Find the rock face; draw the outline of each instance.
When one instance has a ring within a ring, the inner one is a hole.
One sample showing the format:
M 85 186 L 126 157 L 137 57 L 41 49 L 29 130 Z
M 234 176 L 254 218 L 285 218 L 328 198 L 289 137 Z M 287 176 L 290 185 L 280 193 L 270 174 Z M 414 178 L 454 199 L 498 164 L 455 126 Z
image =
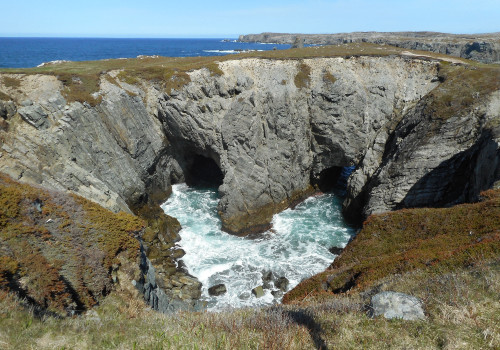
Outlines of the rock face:
M 46 188 L 74 192 L 114 211 L 132 211 L 146 218 L 152 230 L 143 235 L 144 250 L 158 277 L 147 288 L 176 297 L 197 299 L 199 286 L 178 266 L 182 251 L 176 248 L 178 224 L 153 211 L 157 203 L 166 198 L 172 183 L 206 181 L 219 186 L 219 212 L 225 231 L 242 235 L 268 228 L 273 215 L 311 194 L 314 187 L 345 166 L 358 166 L 348 182 L 348 196 L 344 205 L 346 216 L 358 221 L 373 213 L 403 207 L 450 204 L 475 199 L 480 191 L 491 186 L 500 179 L 499 135 L 500 101 L 498 70 L 488 71 L 488 90 L 463 90 L 460 81 L 446 83 L 440 71 L 451 64 L 406 55 L 402 56 L 293 59 L 265 59 L 251 58 L 219 62 L 220 76 L 205 68 L 188 72 L 189 80 L 167 93 L 154 82 L 139 81 L 135 86 L 122 82 L 116 70 L 101 74 L 98 94 L 102 100 L 98 105 L 65 101 L 62 84 L 55 76 L 0 74 L 0 82 L 6 77 L 19 80 L 16 89 L 0 84 L 1 96 L 11 96 L 12 101 L 0 104 L 0 171 L 22 182 L 37 184 Z M 457 99 L 465 104 L 448 115 L 440 115 L 439 111 L 455 105 Z M 482 69 L 458 67 L 464 75 L 478 74 Z M 444 93 L 457 88 L 453 96 Z
M 176 148 L 176 160 L 186 173 L 190 166 L 189 161 L 196 154 L 213 159 L 225 175 L 219 190 L 220 198 L 219 209 L 224 229 L 235 234 L 243 234 L 267 228 L 273 214 L 312 193 L 311 184 L 318 180 L 325 169 L 357 164 L 373 148 L 382 150 L 391 130 L 400 118 L 402 113 L 413 106 L 417 100 L 437 85 L 437 63 L 408 60 L 400 58 L 360 58 L 351 59 L 337 58 L 304 60 L 300 62 L 253 59 L 222 62 L 219 67 L 225 72 L 221 78 L 210 77 L 208 71 L 202 70 L 191 73 L 192 83 L 162 102 L 159 117 L 164 123 L 168 139 Z M 301 81 L 295 78 L 303 76 Z
M 259 286 L 252 289 L 252 294 L 257 298 L 263 297 L 264 295 L 264 290 L 262 286 Z
M 385 44 L 412 50 L 430 51 L 479 61 L 485 63 L 492 63 L 500 61 L 500 33 L 478 34 L 467 35 L 429 32 L 389 32 L 385 33 L 371 32 L 356 32 L 352 33 L 324 34 L 301 34 L 267 33 L 258 34 L 240 35 L 239 40 L 243 42 L 255 42 L 288 44 L 292 45 L 296 42 L 302 42 L 306 44 L 325 45 L 336 45 L 348 43 L 363 42 L 367 42 L 379 44 Z
M 311 194 L 326 172 L 345 166 L 359 165 L 349 181 L 345 213 L 354 220 L 362 219 L 372 213 L 403 207 L 427 205 L 442 205 L 475 199 L 479 192 L 498 180 L 498 93 L 485 93 L 474 101 L 475 109 L 436 121 L 436 112 L 428 109 L 433 99 L 429 93 L 439 86 L 439 62 L 406 57 L 381 57 L 321 58 L 298 60 L 245 59 L 224 61 L 218 65 L 223 75 L 213 76 L 207 68 L 189 72 L 190 82 L 167 95 L 150 82 L 135 86 L 123 83 L 114 84 L 101 77 L 102 103 L 95 107 L 79 103 L 67 104 L 61 94 L 61 85 L 54 76 L 27 76 L 21 79 L 20 90 L 5 90 L 19 101 L 30 102 L 8 107 L 22 120 L 10 116 L 10 131 L 2 133 L 0 170 L 21 181 L 40 184 L 45 187 L 72 191 L 114 210 L 127 210 L 153 198 L 165 198 L 171 183 L 186 181 L 209 168 L 219 173 L 219 213 L 226 231 L 242 235 L 268 228 L 273 214 Z M 448 189 L 453 182 L 455 190 L 450 194 Z M 486 170 L 484 161 L 493 166 Z
M 372 297 L 372 307 L 374 316 L 379 316 L 381 315 L 388 319 L 399 318 L 405 320 L 418 320 L 426 318 L 423 309 L 423 304 L 421 300 L 415 297 L 402 293 L 388 291 L 379 293 Z

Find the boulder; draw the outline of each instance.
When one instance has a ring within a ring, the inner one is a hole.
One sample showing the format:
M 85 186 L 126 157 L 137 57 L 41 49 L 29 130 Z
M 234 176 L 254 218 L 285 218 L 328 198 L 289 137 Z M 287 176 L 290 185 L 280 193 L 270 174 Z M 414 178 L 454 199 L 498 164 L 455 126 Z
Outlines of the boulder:
M 243 293 L 239 295 L 239 299 L 243 300 L 247 300 L 249 299 L 251 295 L 250 292 L 243 292 Z
M 403 293 L 388 291 L 384 291 L 373 296 L 371 301 L 372 305 L 373 315 L 378 316 L 382 315 L 388 319 L 399 318 L 405 320 L 418 320 L 426 318 L 423 309 L 423 303 L 420 299 Z
M 279 290 L 274 290 L 272 291 L 271 292 L 271 293 L 275 299 L 279 299 L 279 298 L 283 297 L 283 291 Z
M 264 291 L 263 286 L 259 286 L 252 289 L 252 293 L 256 298 L 260 298 L 260 297 L 264 296 Z
M 264 271 L 262 277 L 263 282 L 271 282 L 273 279 L 273 274 L 271 270 L 267 270 L 269 271 Z
M 262 285 L 264 289 L 272 289 L 273 287 L 273 286 L 272 282 L 268 281 L 263 282 L 263 285 Z
M 334 246 L 329 249 L 329 252 L 335 255 L 340 255 L 342 253 L 343 249 L 344 248 Z
M 208 289 L 208 292 L 210 296 L 219 296 L 225 294 L 227 291 L 227 289 L 225 285 L 223 284 L 219 284 L 214 286 L 213 286 Z
M 285 292 L 288 290 L 289 286 L 289 280 L 285 277 L 279 277 L 274 283 L 276 287 L 277 288 L 284 292 Z

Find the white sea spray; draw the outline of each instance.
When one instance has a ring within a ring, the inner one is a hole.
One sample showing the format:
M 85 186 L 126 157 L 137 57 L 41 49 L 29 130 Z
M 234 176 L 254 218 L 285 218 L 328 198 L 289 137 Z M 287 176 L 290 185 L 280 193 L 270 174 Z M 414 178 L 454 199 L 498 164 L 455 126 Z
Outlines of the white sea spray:
M 173 193 L 163 207 L 166 213 L 177 218 L 182 225 L 180 246 L 187 252 L 182 259 L 190 272 L 202 282 L 202 298 L 208 301 L 210 310 L 221 310 L 230 307 L 260 306 L 269 305 L 279 301 L 272 296 L 270 289 L 265 290 L 265 296 L 257 299 L 250 292 L 253 288 L 262 284 L 262 273 L 270 269 L 276 277 L 285 276 L 290 282 L 289 288 L 293 288 L 302 280 L 322 271 L 331 264 L 335 256 L 327 250 L 332 246 L 344 247 L 355 231 L 345 224 L 340 213 L 341 200 L 333 194 L 325 194 L 308 199 L 293 209 L 288 209 L 274 216 L 273 221 L 273 229 L 253 238 L 243 238 L 234 236 L 221 231 L 221 224 L 217 212 L 217 192 L 212 189 L 195 189 L 182 184 L 173 186 Z M 215 297 L 208 296 L 208 288 L 219 283 L 226 284 L 227 293 L 221 296 Z

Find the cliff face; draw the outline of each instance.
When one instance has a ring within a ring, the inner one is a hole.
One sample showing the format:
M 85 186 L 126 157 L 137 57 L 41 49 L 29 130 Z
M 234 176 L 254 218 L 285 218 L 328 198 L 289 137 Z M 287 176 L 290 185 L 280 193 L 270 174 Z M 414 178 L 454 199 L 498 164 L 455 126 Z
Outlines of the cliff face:
M 103 101 L 95 107 L 85 103 L 67 103 L 61 94 L 63 88 L 55 77 L 41 75 L 11 76 L 20 81 L 18 90 L 5 89 L 18 103 L 2 103 L 17 110 L 5 115 L 8 131 L 2 131 L 2 152 L 0 170 L 23 182 L 35 183 L 45 187 L 72 191 L 114 210 L 128 210 L 152 199 L 165 197 L 171 183 L 189 180 L 210 165 L 222 173 L 219 209 L 224 229 L 235 234 L 244 234 L 267 227 L 273 214 L 310 194 L 328 172 L 342 166 L 359 165 L 350 180 L 345 208 L 347 216 L 360 219 L 372 213 L 403 207 L 430 205 L 444 205 L 472 199 L 498 179 L 498 92 L 498 70 L 488 70 L 489 85 L 480 83 L 476 90 L 472 81 L 464 83 L 463 95 L 476 94 L 453 110 L 453 100 L 439 105 L 445 99 L 461 100 L 454 95 L 445 95 L 450 86 L 459 86 L 461 77 L 439 84 L 443 79 L 438 61 L 393 56 L 387 57 L 320 58 L 296 60 L 243 59 L 219 62 L 220 75 L 214 75 L 208 68 L 189 71 L 189 82 L 166 94 L 151 82 L 132 85 L 120 81 L 116 71 L 101 75 L 99 93 Z M 476 74 L 475 70 L 447 64 L 452 69 Z M 486 171 L 484 163 L 488 158 L 492 168 Z M 453 93 L 462 96 L 459 87 Z
M 325 169 L 357 164 L 367 153 L 385 143 L 391 129 L 406 110 L 420 98 L 437 85 L 437 63 L 390 58 L 328 58 L 297 61 L 276 61 L 257 59 L 224 62 L 219 64 L 224 76 L 212 78 L 206 70 L 191 73 L 191 85 L 161 102 L 160 119 L 164 122 L 168 139 L 178 147 L 176 156 L 180 164 L 186 164 L 196 153 L 214 159 L 224 174 L 224 181 L 221 187 L 219 209 L 225 230 L 239 234 L 266 227 L 274 213 L 311 193 L 311 184 L 318 180 Z
M 268 228 L 273 214 L 313 193 L 316 185 L 335 180 L 334 174 L 343 166 L 357 165 L 349 181 L 344 210 L 348 219 L 361 220 L 373 213 L 414 206 L 443 206 L 476 199 L 480 191 L 493 186 L 500 178 L 500 76 L 498 68 L 458 64 L 405 54 L 380 57 L 359 56 L 299 59 L 275 59 L 253 58 L 221 60 L 214 68 L 199 68 L 165 78 L 175 82 L 169 90 L 158 81 L 143 79 L 128 80 L 119 69 L 98 73 L 98 91 L 93 94 L 94 103 L 68 102 L 67 89 L 54 75 L 32 74 L 0 74 L 0 171 L 21 182 L 40 185 L 45 188 L 74 192 L 114 211 L 133 211 L 147 220 L 150 228 L 143 235 L 144 251 L 149 260 L 142 264 L 150 282 L 140 285 L 152 307 L 170 309 L 170 299 L 191 302 L 199 297 L 200 284 L 179 267 L 178 260 L 184 253 L 176 247 L 178 223 L 158 212 L 157 202 L 165 199 L 172 183 L 205 181 L 219 185 L 219 211 L 225 231 L 242 235 Z M 84 84 L 74 76 L 73 84 Z
M 390 45 L 407 49 L 429 51 L 459 57 L 476 60 L 485 63 L 492 63 L 500 61 L 500 33 L 478 34 L 473 34 L 469 35 L 427 32 L 390 32 L 386 33 L 372 32 L 356 32 L 352 33 L 324 34 L 299 34 L 277 33 L 268 33 L 240 35 L 239 40 L 243 42 L 254 42 L 288 44 L 293 44 L 298 37 L 306 44 L 311 45 L 336 45 L 348 43 L 370 42 L 370 43 Z
M 161 187 L 168 183 L 168 169 L 161 173 L 154 173 L 154 167 L 161 163 L 168 167 L 168 157 L 165 153 L 167 142 L 161 130 L 161 124 L 153 117 L 139 96 L 131 96 L 123 89 L 119 88 L 105 80 L 101 82 L 102 103 L 96 107 L 79 103 L 67 103 L 61 93 L 62 85 L 55 77 L 41 75 L 20 77 L 13 75 L 11 79 L 19 79 L 19 91 L 8 92 L 19 102 L 16 108 L 18 114 L 10 122 L 7 132 L 2 133 L 2 154 L 0 170 L 14 178 L 24 182 L 38 184 L 44 187 L 71 191 L 93 200 L 110 209 L 129 211 L 127 203 L 135 201 L 157 183 Z

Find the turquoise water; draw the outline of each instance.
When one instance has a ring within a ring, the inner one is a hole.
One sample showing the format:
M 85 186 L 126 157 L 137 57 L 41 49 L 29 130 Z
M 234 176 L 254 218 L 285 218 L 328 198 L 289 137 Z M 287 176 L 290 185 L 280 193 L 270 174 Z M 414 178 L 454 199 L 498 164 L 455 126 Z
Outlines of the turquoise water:
M 202 298 L 208 301 L 210 310 L 219 310 L 231 307 L 260 306 L 269 305 L 281 301 L 272 296 L 269 290 L 265 290 L 265 297 L 257 298 L 251 294 L 251 289 L 262 284 L 262 273 L 267 270 L 271 270 L 275 276 L 289 278 L 291 289 L 302 280 L 322 271 L 331 264 L 335 257 L 328 249 L 333 246 L 344 247 L 355 232 L 353 228 L 346 225 L 341 215 L 341 199 L 332 193 L 324 194 L 309 198 L 293 209 L 288 209 L 274 216 L 272 229 L 256 238 L 243 238 L 230 235 L 220 230 L 221 224 L 216 209 L 218 201 L 217 192 L 213 189 L 195 189 L 182 184 L 173 186 L 173 193 L 169 199 L 162 207 L 166 213 L 177 218 L 183 227 L 180 233 L 182 238 L 179 244 L 186 252 L 183 260 L 192 275 L 196 276 L 202 283 Z M 224 296 L 214 297 L 208 296 L 208 287 L 224 282 L 228 291 Z

